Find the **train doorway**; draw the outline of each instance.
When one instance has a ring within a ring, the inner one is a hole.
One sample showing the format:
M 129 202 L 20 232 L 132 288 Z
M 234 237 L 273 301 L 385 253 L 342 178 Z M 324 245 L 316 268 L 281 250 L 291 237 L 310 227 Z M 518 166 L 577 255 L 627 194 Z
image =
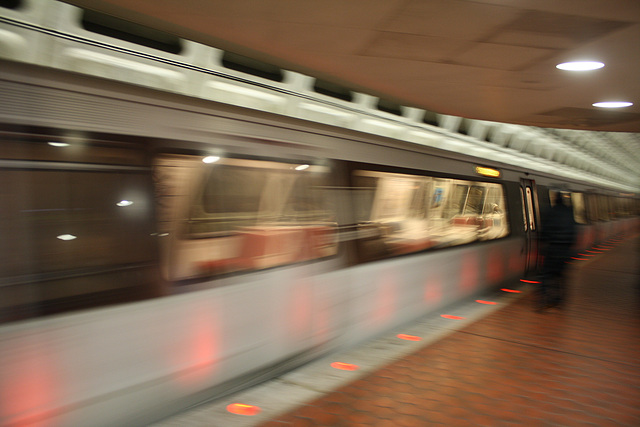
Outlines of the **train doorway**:
M 538 268 L 539 256 L 539 211 L 537 193 L 534 180 L 526 179 L 521 179 L 521 196 L 523 212 L 525 234 L 526 238 L 524 250 L 525 254 L 525 276 L 529 276 L 536 273 Z

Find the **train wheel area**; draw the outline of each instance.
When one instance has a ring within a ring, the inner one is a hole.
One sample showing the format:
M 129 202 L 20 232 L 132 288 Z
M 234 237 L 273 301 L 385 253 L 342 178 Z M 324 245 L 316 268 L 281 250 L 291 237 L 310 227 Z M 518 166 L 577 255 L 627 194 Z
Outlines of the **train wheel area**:
M 570 297 L 563 309 L 541 313 L 535 311 L 535 283 L 528 283 L 446 308 L 392 333 L 343 352 L 334 353 L 270 381 L 220 400 L 208 403 L 158 423 L 155 427 L 188 426 L 257 426 L 261 427 L 387 425 L 391 426 L 450 425 L 500 425 L 507 423 L 518 425 L 608 425 L 631 426 L 640 424 L 640 263 L 640 235 L 616 237 L 599 246 L 596 256 L 574 258 L 566 277 Z

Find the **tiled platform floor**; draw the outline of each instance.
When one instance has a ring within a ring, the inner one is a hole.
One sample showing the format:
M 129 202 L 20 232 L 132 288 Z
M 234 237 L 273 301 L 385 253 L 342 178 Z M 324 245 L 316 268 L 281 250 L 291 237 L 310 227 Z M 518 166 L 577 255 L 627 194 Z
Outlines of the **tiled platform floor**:
M 307 403 L 292 412 L 262 424 L 261 427 L 308 426 L 489 426 L 515 425 L 534 426 L 640 426 L 640 238 L 611 242 L 612 249 L 587 261 L 576 261 L 566 276 L 571 289 L 569 303 L 563 311 L 539 314 L 532 310 L 533 296 L 528 296 L 441 340 L 318 399 Z

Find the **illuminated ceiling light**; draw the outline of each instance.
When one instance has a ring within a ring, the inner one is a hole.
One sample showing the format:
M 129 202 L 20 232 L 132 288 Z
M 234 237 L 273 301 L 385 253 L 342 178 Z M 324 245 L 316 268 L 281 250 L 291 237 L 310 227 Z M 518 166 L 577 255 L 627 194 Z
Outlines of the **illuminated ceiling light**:
M 422 339 L 421 337 L 412 335 L 403 334 L 399 334 L 398 333 L 397 338 L 410 341 L 421 341 Z
M 64 241 L 68 241 L 76 239 L 77 237 L 73 235 L 69 234 L 61 234 L 63 235 L 58 235 L 57 238 Z
M 520 282 L 532 284 L 538 284 L 541 282 L 539 281 L 529 280 L 521 279 L 520 278 Z
M 605 66 L 605 64 L 601 62 L 595 61 L 575 61 L 571 62 L 567 62 L 556 65 L 556 68 L 563 70 L 572 71 L 587 71 L 599 69 Z
M 521 293 L 521 291 L 517 290 L 510 289 L 506 288 L 503 288 L 500 290 L 506 292 L 511 293 Z
M 207 156 L 202 159 L 202 161 L 205 163 L 209 164 L 214 163 L 220 160 L 220 157 L 218 156 Z
M 633 104 L 632 102 L 620 101 L 610 101 L 606 102 L 598 102 L 591 104 L 595 107 L 604 108 L 622 108 L 632 106 Z
M 70 145 L 68 143 L 60 142 L 51 141 L 47 143 L 49 144 L 48 145 L 56 147 L 66 147 Z
M 257 406 L 253 405 L 243 404 L 239 403 L 235 403 L 227 406 L 227 411 L 234 414 L 241 415 L 253 416 L 258 414 L 261 410 L 261 408 Z
M 577 260 L 581 260 L 585 261 L 589 260 L 587 258 L 571 257 L 571 259 Z
M 359 367 L 358 365 L 340 362 L 332 362 L 330 366 L 336 369 L 350 371 L 354 371 L 360 368 Z
M 135 202 L 127 200 L 122 200 L 116 204 L 118 205 L 116 206 L 123 207 L 124 207 L 132 205 Z
M 307 164 L 303 164 L 301 165 L 300 165 L 296 167 L 295 166 L 295 170 L 300 171 L 308 169 L 310 166 Z
M 497 303 L 497 302 L 482 300 L 476 300 L 477 303 L 485 304 L 490 305 L 496 305 Z
M 447 319 L 450 319 L 457 320 L 464 319 L 464 317 L 452 315 L 450 315 L 444 314 L 440 316 Z

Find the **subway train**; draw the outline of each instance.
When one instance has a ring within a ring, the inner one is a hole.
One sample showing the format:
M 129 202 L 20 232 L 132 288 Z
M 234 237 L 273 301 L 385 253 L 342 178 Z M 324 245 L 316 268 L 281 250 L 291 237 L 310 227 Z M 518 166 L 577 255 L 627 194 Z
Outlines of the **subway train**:
M 107 75 L 116 67 L 139 65 L 142 74 L 149 60 L 168 65 L 147 55 L 139 60 L 106 57 L 120 41 L 107 46 L 97 34 L 86 56 L 94 65 L 86 72 L 20 58 L 0 59 L 0 236 L 0 424 L 10 426 L 145 425 L 199 402 L 228 394 L 286 371 L 335 350 L 352 346 L 454 303 L 537 275 L 539 218 L 557 191 L 568 192 L 580 233 L 574 250 L 586 249 L 616 234 L 638 232 L 640 203 L 627 184 L 549 166 L 543 160 L 537 168 L 502 150 L 471 149 L 470 136 L 355 105 L 284 87 L 289 83 L 268 85 L 259 77 L 240 79 L 234 72 L 199 75 L 200 84 L 226 99 L 213 99 L 176 89 L 158 90 L 170 68 L 153 83 L 136 81 L 136 73 Z M 329 122 L 265 107 L 272 96 L 290 100 L 299 110 L 320 112 Z M 18 6 L 7 11 L 2 25 L 30 32 Z M 71 29 L 62 37 L 49 28 L 50 43 L 89 43 L 73 39 Z M 42 2 L 65 16 L 83 13 L 70 5 Z M 400 132 L 422 135 L 422 143 L 400 137 Z M 244 106 L 250 83 L 257 96 Z M 79 47 L 66 47 L 68 55 L 77 55 Z M 169 66 L 184 69 L 174 58 Z M 115 55 L 132 55 L 121 48 Z M 194 91 L 195 82 L 183 90 Z

